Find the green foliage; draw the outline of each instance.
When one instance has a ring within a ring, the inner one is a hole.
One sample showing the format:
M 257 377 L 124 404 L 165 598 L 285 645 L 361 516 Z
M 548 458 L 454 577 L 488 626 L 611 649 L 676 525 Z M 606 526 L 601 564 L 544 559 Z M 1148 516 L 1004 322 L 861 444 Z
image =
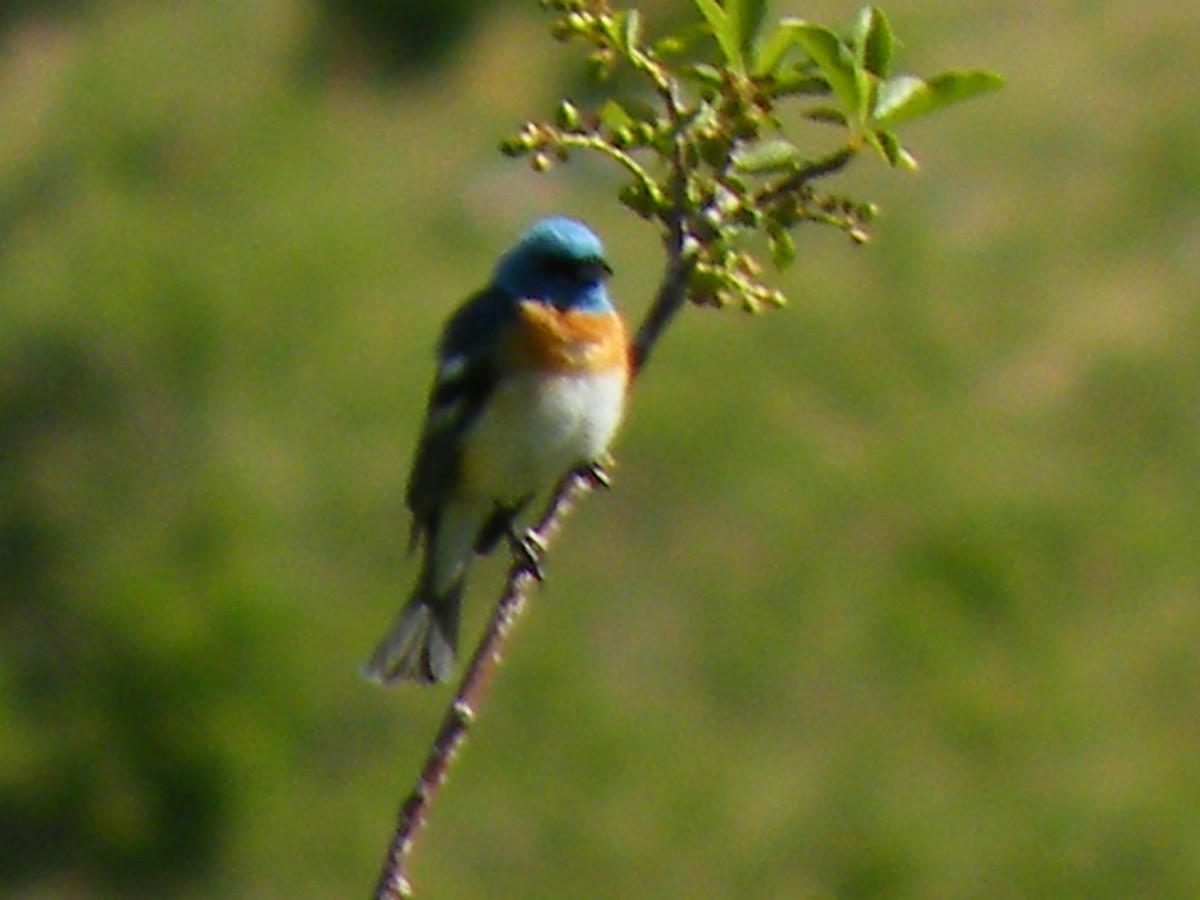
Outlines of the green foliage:
M 694 26 L 651 40 L 644 39 L 637 9 L 613 10 L 602 0 L 543 0 L 559 16 L 552 29 L 557 39 L 584 43 L 591 51 L 589 71 L 603 81 L 616 66 L 627 65 L 647 83 L 658 104 L 625 107 L 610 97 L 596 113 L 585 113 L 564 100 L 552 125 L 532 122 L 501 147 L 511 155 L 529 155 L 534 169 L 542 172 L 579 149 L 606 155 L 631 177 L 621 194 L 622 202 L 637 214 L 658 223 L 668 247 L 694 262 L 688 296 L 696 304 L 722 306 L 736 301 L 749 311 L 784 304 L 785 295 L 762 279 L 764 265 L 745 238 L 764 233 L 775 269 L 785 268 L 795 258 L 793 229 L 807 223 L 834 227 L 860 243 L 866 240 L 875 205 L 815 185 L 842 170 L 864 146 L 874 147 L 891 166 L 915 168 L 916 160 L 895 135 L 895 126 L 1000 87 L 1000 77 L 985 71 L 947 72 L 926 80 L 910 75 L 891 76 L 894 36 L 881 9 L 864 7 L 845 38 L 826 26 L 784 17 L 767 34 L 767 2 L 695 0 L 695 4 L 717 53 L 699 59 L 692 53 Z M 794 142 L 785 126 L 786 105 L 799 103 L 801 117 L 835 126 L 846 132 L 839 147 L 816 156 Z
M 722 5 L 715 0 L 695 0 L 696 6 L 721 50 L 726 65 L 745 75 L 748 68 L 753 68 L 759 32 L 767 12 L 767 0 L 733 0 Z

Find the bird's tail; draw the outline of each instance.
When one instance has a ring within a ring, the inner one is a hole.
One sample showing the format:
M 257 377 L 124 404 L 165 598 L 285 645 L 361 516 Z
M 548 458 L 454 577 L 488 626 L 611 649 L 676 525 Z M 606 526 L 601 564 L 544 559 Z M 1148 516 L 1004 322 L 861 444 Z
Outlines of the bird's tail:
M 465 573 L 442 592 L 434 591 L 431 577 L 423 574 L 412 597 L 401 611 L 394 624 L 362 669 L 364 677 L 385 685 L 408 679 L 425 685 L 449 680 L 454 672 L 460 607 L 465 579 Z

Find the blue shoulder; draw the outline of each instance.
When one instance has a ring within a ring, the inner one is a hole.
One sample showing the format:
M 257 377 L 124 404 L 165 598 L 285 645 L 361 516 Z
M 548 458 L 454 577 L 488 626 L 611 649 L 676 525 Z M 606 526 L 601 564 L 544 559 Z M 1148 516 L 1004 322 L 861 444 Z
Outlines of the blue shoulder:
M 518 311 L 518 306 L 511 294 L 495 286 L 489 286 L 474 295 L 455 312 L 445 326 L 439 350 L 442 359 L 457 356 L 471 358 L 487 352 L 493 347 L 500 332 L 515 322 Z

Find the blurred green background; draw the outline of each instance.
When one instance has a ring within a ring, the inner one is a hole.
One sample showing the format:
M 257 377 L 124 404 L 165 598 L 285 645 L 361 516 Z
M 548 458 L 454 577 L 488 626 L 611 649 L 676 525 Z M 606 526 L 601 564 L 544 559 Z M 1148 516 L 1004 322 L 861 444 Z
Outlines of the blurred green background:
M 857 250 L 834 234 L 801 233 L 790 309 L 760 317 L 692 310 L 669 335 L 636 395 L 612 494 L 590 500 L 571 523 L 418 852 L 414 876 L 428 898 L 1193 898 L 1200 890 L 1200 134 L 1193 69 L 1200 28 L 1194 0 L 921 1 L 887 6 L 907 69 L 985 66 L 1007 74 L 1008 89 L 907 131 L 924 170 L 904 177 L 864 160 L 841 180 L 885 208 L 873 245 Z M 578 83 L 579 57 L 549 41 L 534 2 L 435 4 L 298 0 L 65 0 L 0 4 L 0 827 L 0 895 L 18 898 L 364 897 L 449 692 L 373 688 L 355 672 L 410 588 L 402 493 L 440 322 L 523 226 L 551 210 L 587 217 L 609 243 L 617 296 L 634 319 L 645 308 L 661 263 L 651 230 L 612 201 L 612 173 L 588 163 L 538 178 L 496 154 L 496 141 Z M 473 636 L 503 570 L 496 560 L 476 572 L 466 625 Z M 775 12 L 848 22 L 854 4 L 780 2 Z M 657 19 L 681 13 L 681 4 L 653 3 Z

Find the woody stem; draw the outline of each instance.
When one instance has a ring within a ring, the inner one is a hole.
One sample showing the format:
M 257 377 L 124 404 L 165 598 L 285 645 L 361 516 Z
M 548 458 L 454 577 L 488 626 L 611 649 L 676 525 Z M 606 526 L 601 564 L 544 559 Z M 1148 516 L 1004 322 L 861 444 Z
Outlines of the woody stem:
M 466 738 L 513 626 L 526 606 L 530 592 L 538 580 L 536 567 L 528 558 L 517 554 L 493 614 L 440 726 L 414 787 L 402 806 L 384 864 L 373 895 L 374 900 L 407 900 L 415 895 L 407 874 L 411 853 L 426 824 L 428 810 L 446 780 L 452 760 Z M 541 546 L 548 547 L 561 528 L 566 517 L 578 502 L 592 490 L 596 482 L 589 471 L 582 470 L 570 474 L 562 481 L 543 515 L 530 533 Z
M 527 605 L 531 591 L 539 581 L 540 568 L 530 555 L 517 553 L 494 612 L 440 726 L 415 785 L 402 806 L 395 831 L 374 894 L 374 900 L 409 900 L 414 894 L 408 875 L 411 853 L 424 828 L 428 810 L 446 780 L 454 755 L 465 741 L 512 629 Z M 684 211 L 684 169 L 675 172 L 673 212 L 668 216 L 668 263 L 654 301 L 635 335 L 631 349 L 633 376 L 639 375 L 664 332 L 686 303 L 688 286 L 695 260 L 688 252 Z M 568 515 L 595 487 L 608 485 L 603 470 L 584 468 L 565 476 L 531 534 L 544 553 L 563 526 Z M 682 167 L 681 151 L 675 160 Z

